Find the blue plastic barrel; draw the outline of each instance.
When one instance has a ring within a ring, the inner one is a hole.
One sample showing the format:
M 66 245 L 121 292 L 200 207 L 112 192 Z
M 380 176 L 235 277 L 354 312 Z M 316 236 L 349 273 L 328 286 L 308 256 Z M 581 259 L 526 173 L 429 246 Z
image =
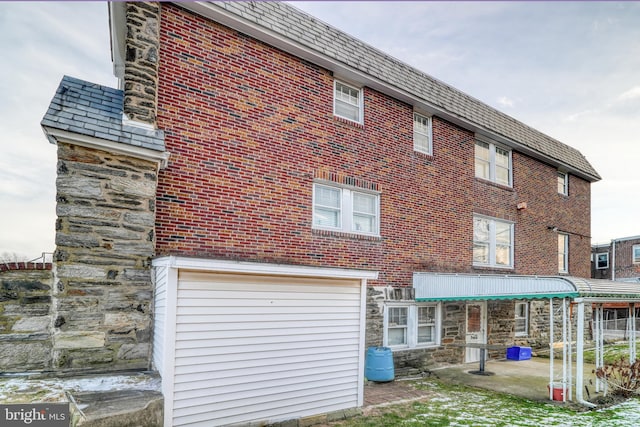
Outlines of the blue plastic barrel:
M 394 372 L 393 355 L 391 349 L 387 347 L 369 347 L 366 354 L 365 371 L 365 376 L 369 381 L 380 382 L 386 382 L 394 380 Z

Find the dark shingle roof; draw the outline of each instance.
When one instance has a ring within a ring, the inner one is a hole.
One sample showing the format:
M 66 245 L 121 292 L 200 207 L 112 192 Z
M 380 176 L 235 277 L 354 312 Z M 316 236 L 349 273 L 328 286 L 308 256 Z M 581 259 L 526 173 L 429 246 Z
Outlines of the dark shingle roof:
M 123 91 L 92 83 L 71 77 L 64 76 L 57 90 L 41 123 L 43 127 L 53 128 L 124 144 L 160 151 L 165 151 L 164 134 L 161 130 L 150 130 L 123 124 Z
M 519 146 L 574 169 L 591 181 L 600 180 L 600 175 L 578 150 L 544 134 L 460 91 L 418 70 L 311 16 L 288 4 L 279 2 L 251 2 L 236 2 L 214 3 L 219 7 L 241 19 L 284 37 L 294 43 L 396 88 L 409 93 L 439 110 L 470 123 L 493 134 L 504 138 Z

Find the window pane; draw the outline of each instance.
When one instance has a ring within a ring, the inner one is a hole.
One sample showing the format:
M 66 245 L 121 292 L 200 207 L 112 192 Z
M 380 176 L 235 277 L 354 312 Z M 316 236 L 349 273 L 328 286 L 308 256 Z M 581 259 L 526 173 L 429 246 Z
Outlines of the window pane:
M 353 221 L 354 231 L 357 231 L 369 233 L 373 233 L 375 230 L 375 221 L 374 217 L 361 215 L 353 215 Z
M 354 106 L 346 103 L 342 101 L 337 100 L 336 102 L 335 109 L 336 115 L 355 121 L 359 121 L 359 110 L 358 106 Z
M 350 87 L 336 81 L 335 86 L 334 102 L 335 106 L 335 114 L 354 121 L 359 121 L 360 93 L 358 89 Z
M 315 204 L 320 205 L 327 207 L 340 208 L 340 196 L 341 192 L 340 190 L 322 186 L 315 186 Z
M 389 307 L 389 319 L 388 323 L 390 327 L 393 326 L 407 326 L 407 307 Z
M 508 186 L 510 184 L 509 169 L 496 166 L 496 182 L 503 185 L 507 185 Z
M 489 144 L 481 142 L 476 142 L 475 149 L 475 156 L 476 158 L 484 160 L 489 161 L 490 157 L 490 155 Z
M 511 225 L 507 223 L 503 223 L 495 220 L 496 238 L 496 242 L 499 244 L 503 244 L 510 245 L 511 241 Z
M 558 267 L 560 272 L 564 272 L 568 271 L 568 260 L 567 262 L 568 256 L 568 235 L 558 234 Z
M 426 153 L 430 153 L 431 149 L 430 148 L 430 140 L 428 135 L 426 135 L 419 133 L 414 133 L 414 149 L 418 151 L 421 151 Z
M 473 252 L 473 263 L 488 264 L 489 262 L 489 244 L 482 244 L 474 243 Z
M 418 343 L 425 343 L 434 342 L 435 340 L 435 332 L 434 334 L 435 328 L 432 326 L 420 326 L 422 327 L 418 327 Z
M 640 261 L 640 246 L 634 246 L 633 249 L 633 262 L 635 263 L 639 263 Z
M 496 155 L 495 153 L 496 165 L 501 167 L 504 168 L 509 169 L 509 151 L 496 147 L 495 149 Z
M 323 227 L 327 227 L 340 228 L 340 210 L 333 210 L 322 208 L 316 208 L 314 212 L 314 217 L 313 221 L 315 225 Z
M 431 306 L 427 307 L 418 307 L 418 323 L 420 324 L 431 323 L 435 322 L 435 316 L 436 308 Z
M 376 208 L 376 197 L 377 196 L 353 192 L 353 208 L 354 212 L 362 213 L 375 214 Z
M 489 242 L 489 220 L 482 218 L 474 218 L 474 235 L 473 239 L 477 242 Z
M 496 248 L 496 264 L 499 265 L 507 266 L 511 264 L 510 259 L 510 247 L 508 246 L 497 245 Z
M 490 179 L 490 156 L 489 145 L 485 143 L 480 142 L 476 142 L 475 149 L 475 176 L 481 178 L 486 179 Z
M 406 344 L 406 328 L 390 328 L 388 331 L 388 343 L 390 346 Z
M 558 186 L 558 193 L 563 194 L 568 194 L 568 176 L 566 173 L 562 172 L 558 172 L 557 184 Z
M 598 254 L 597 257 L 597 268 L 600 269 L 608 268 L 608 254 Z

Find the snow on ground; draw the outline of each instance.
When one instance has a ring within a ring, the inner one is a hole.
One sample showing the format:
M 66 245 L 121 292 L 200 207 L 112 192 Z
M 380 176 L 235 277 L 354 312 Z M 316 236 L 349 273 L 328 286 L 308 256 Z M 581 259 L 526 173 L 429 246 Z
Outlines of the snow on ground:
M 22 376 L 9 376 L 0 378 L 0 402 L 10 403 L 25 400 L 32 402 L 43 402 L 68 401 L 65 392 L 89 392 L 131 390 L 142 390 L 161 391 L 161 379 L 157 376 L 139 373 L 128 375 L 99 375 L 80 377 L 37 379 L 32 379 Z
M 403 425 L 411 426 L 428 425 L 472 426 L 476 427 L 493 426 L 556 426 L 587 427 L 635 427 L 640 425 L 640 400 L 633 398 L 615 406 L 589 411 L 576 411 L 562 405 L 549 403 L 541 404 L 532 402 L 528 404 L 521 401 L 512 401 L 489 392 L 437 390 L 434 396 L 419 407 L 420 414 L 404 421 Z M 440 424 L 435 420 L 447 420 Z

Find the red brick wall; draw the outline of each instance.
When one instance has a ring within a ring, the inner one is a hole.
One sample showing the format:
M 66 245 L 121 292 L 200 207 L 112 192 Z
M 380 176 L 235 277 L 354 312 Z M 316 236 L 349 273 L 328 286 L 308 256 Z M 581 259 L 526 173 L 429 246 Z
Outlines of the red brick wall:
M 157 203 L 157 254 L 174 254 L 380 270 L 379 284 L 410 285 L 413 271 L 472 272 L 472 220 L 474 211 L 516 220 L 516 269 L 507 273 L 557 274 L 556 235 L 546 229 L 547 223 L 589 234 L 589 184 L 572 177 L 572 195 L 567 202 L 557 196 L 555 169 L 514 152 L 514 189 L 504 189 L 474 179 L 473 134 L 438 118 L 434 117 L 434 156 L 428 156 L 412 151 L 412 107 L 366 87 L 364 91 L 364 126 L 350 124 L 332 117 L 333 78 L 330 72 L 275 49 L 253 39 L 189 13 L 173 5 L 162 4 L 161 49 L 158 126 L 166 132 L 167 149 L 171 154 L 168 168 L 160 172 Z M 381 237 L 377 239 L 313 232 L 311 198 L 314 175 L 331 172 L 376 184 L 381 192 Z M 572 238 L 572 266 L 582 252 L 585 260 L 570 273 L 589 276 L 589 240 L 583 244 Z M 562 219 L 566 213 L 583 215 L 577 222 Z M 527 200 L 529 209 L 518 213 L 515 204 Z
M 633 246 L 640 245 L 640 239 L 632 239 L 630 240 L 625 240 L 615 243 L 615 279 L 618 280 L 626 278 L 636 278 L 640 276 L 640 264 L 633 264 Z M 610 252 L 610 263 L 613 263 L 613 256 Z

